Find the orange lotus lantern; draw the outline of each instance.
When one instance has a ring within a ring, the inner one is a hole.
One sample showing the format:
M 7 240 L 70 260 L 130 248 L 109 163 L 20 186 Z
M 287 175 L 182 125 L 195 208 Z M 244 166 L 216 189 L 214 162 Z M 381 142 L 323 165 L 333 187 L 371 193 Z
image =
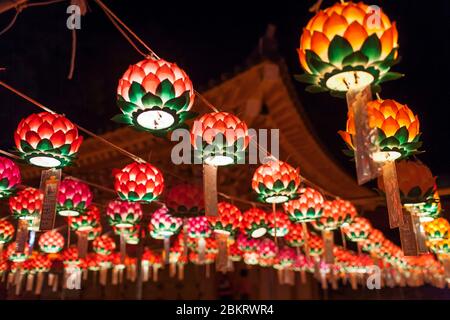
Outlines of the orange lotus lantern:
M 298 199 L 292 200 L 288 202 L 283 204 L 284 209 L 289 215 L 291 221 L 303 223 L 304 222 L 311 222 L 321 217 L 323 209 L 322 207 L 324 200 L 323 195 L 319 192 L 312 188 L 304 188 L 299 190 L 300 196 Z
M 218 217 L 210 216 L 209 215 L 208 219 L 214 232 L 227 235 L 234 234 L 240 228 L 242 219 L 242 213 L 237 207 L 230 203 L 226 202 L 220 202 L 218 205 Z
M 267 231 L 267 213 L 263 210 L 255 207 L 244 212 L 241 224 L 241 227 L 244 233 L 251 237 L 255 238 L 259 238 L 265 235 Z
M 258 194 L 258 198 L 261 202 L 272 203 L 282 203 L 298 197 L 298 188 L 300 184 L 300 178 L 299 169 L 295 169 L 287 163 L 277 160 L 270 160 L 270 161 L 260 166 L 254 173 L 252 181 L 252 189 Z
M 33 114 L 21 121 L 18 126 L 14 136 L 16 146 L 22 158 L 29 163 L 40 167 L 51 168 L 57 168 L 64 167 L 70 164 L 76 156 L 83 139 L 83 137 L 78 135 L 77 127 L 64 116 L 47 112 L 41 112 L 43 113 Z
M 269 213 L 267 217 L 268 225 L 268 233 L 273 237 L 285 237 L 289 232 L 292 225 L 292 224 L 286 214 L 282 212 L 278 211 L 276 211 L 276 212 Z
M 10 210 L 15 218 L 27 220 L 32 220 L 36 217 L 40 215 L 42 209 L 43 199 L 44 196 L 41 190 L 29 187 L 21 191 L 16 194 L 16 196 L 10 198 L 9 201 Z
M 194 103 L 195 94 L 192 83 L 186 73 L 175 64 L 161 59 L 156 59 L 152 57 L 148 58 L 130 66 L 119 81 L 117 92 L 118 96 L 117 103 L 122 112 L 122 114 L 116 116 L 112 119 L 117 122 L 127 124 L 136 127 L 137 129 L 157 133 L 173 130 L 183 125 L 185 120 L 192 118 L 195 114 L 189 111 Z
M 335 230 L 339 228 L 345 224 L 349 223 L 356 217 L 357 213 L 355 207 L 348 201 L 339 199 L 337 200 L 329 201 L 325 201 L 323 205 L 323 214 L 320 218 L 313 222 L 313 226 L 317 229 L 323 231 L 331 231 Z
M 372 252 L 377 250 L 380 249 L 385 238 L 382 232 L 376 229 L 372 229 L 367 239 L 362 242 L 362 249 L 365 251 Z
M 340 2 L 324 10 L 319 11 L 308 23 L 304 29 L 301 37 L 298 52 L 301 65 L 306 73 L 297 77 L 299 81 L 310 84 L 306 91 L 313 92 L 331 91 L 333 95 L 342 96 L 346 91 L 371 85 L 374 91 L 380 91 L 379 84 L 386 81 L 396 79 L 402 76 L 401 74 L 389 72 L 390 68 L 398 62 L 398 35 L 395 22 L 391 23 L 390 19 L 377 7 L 369 6 L 361 2 L 357 3 L 349 2 Z
M 425 235 L 429 241 L 438 241 L 446 239 L 449 237 L 450 224 L 446 219 L 442 218 L 438 218 L 430 222 L 424 223 L 423 226 L 425 233 Z
M 343 230 L 346 236 L 352 241 L 356 242 L 360 242 L 366 240 L 369 236 L 372 230 L 372 227 L 370 221 L 362 217 L 355 217 L 351 223 L 344 226 Z
M 3 245 L 6 243 L 10 242 L 13 238 L 15 232 L 15 228 L 14 227 L 9 221 L 5 220 L 0 220 L 0 256 L 1 254 L 1 250 Z
M 289 229 L 289 233 L 284 238 L 287 244 L 292 247 L 300 247 L 304 245 L 305 243 L 304 234 L 305 236 L 304 227 L 300 224 L 292 224 Z

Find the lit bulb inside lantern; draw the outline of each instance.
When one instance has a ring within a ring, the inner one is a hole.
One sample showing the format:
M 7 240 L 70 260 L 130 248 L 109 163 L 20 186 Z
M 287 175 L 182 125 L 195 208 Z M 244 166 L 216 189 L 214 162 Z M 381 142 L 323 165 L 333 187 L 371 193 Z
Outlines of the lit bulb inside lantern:
M 289 199 L 289 197 L 282 195 L 279 195 L 275 196 L 271 196 L 266 198 L 265 201 L 268 203 L 277 203 L 275 204 L 287 202 Z
M 267 231 L 267 229 L 265 228 L 259 228 L 255 230 L 252 233 L 252 237 L 255 238 L 259 238 L 265 235 Z
M 230 232 L 229 232 L 225 230 L 222 230 L 218 229 L 213 231 L 215 232 L 215 233 L 228 236 L 230 235 Z
M 53 168 L 57 167 L 61 165 L 61 161 L 55 158 L 47 156 L 34 156 L 36 157 L 31 157 L 29 160 L 30 163 L 37 166 L 47 168 Z
M 395 161 L 395 160 L 400 158 L 401 156 L 401 154 L 399 152 L 395 151 L 381 151 L 377 152 L 374 152 L 372 155 L 372 159 L 376 162 L 380 163 L 389 162 Z
M 420 218 L 419 216 L 419 221 L 422 223 L 426 223 L 434 221 L 435 218 L 434 218 L 430 216 L 421 216 Z M 422 226 L 421 227 L 422 229 Z
M 214 166 L 224 166 L 228 165 L 233 164 L 234 161 L 232 157 L 228 156 L 219 155 L 217 156 L 211 156 L 205 159 L 204 162 L 209 165 Z
M 175 120 L 173 116 L 167 112 L 159 110 L 150 110 L 142 112 L 138 115 L 136 120 L 139 125 L 147 129 L 155 130 L 159 130 L 166 129 L 170 127 L 174 124 Z
M 345 71 L 332 76 L 327 80 L 326 85 L 330 90 L 336 91 L 345 92 L 349 90 L 361 88 L 365 87 L 369 85 L 374 81 L 374 77 L 370 73 L 363 71 Z
M 78 211 L 66 209 L 67 210 L 62 210 L 58 211 L 58 213 L 60 216 L 69 217 L 74 217 L 79 215 L 79 212 Z

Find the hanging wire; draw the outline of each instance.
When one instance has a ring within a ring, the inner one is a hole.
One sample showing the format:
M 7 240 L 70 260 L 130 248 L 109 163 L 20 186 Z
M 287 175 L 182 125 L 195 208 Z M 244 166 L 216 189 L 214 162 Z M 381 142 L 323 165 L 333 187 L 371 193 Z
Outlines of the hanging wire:
M 1 31 L 0 32 L 0 36 L 7 32 L 8 30 L 12 28 L 12 27 L 15 23 L 17 19 L 20 12 L 20 9 L 18 8 L 16 8 L 16 12 L 14 16 L 8 25 Z

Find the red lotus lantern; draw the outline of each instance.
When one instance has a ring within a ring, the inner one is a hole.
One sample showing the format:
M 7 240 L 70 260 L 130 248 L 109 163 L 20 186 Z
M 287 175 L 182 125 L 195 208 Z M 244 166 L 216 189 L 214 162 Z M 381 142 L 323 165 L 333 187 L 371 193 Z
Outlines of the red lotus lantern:
M 21 177 L 19 168 L 13 161 L 9 159 L 4 157 L 0 157 L 0 199 L 7 198 L 14 193 L 16 186 L 21 183 Z
M 20 122 L 14 136 L 16 146 L 22 158 L 26 161 L 34 165 L 47 168 L 64 167 L 70 164 L 76 156 L 83 139 L 78 133 L 77 127 L 64 116 L 47 112 L 41 112 L 43 113 L 33 114 Z
M 10 261 L 19 263 L 27 260 L 30 254 L 30 250 L 29 246 L 25 245 L 24 249 L 22 252 L 18 252 L 17 249 L 17 242 L 12 242 L 8 247 L 6 251 L 6 255 Z
M 39 237 L 39 239 L 38 244 L 41 251 L 45 253 L 51 254 L 60 252 L 63 249 L 65 241 L 64 238 L 59 232 L 55 231 L 49 231 L 44 233 Z
M 317 229 L 323 231 L 331 231 L 335 230 L 339 228 L 346 223 L 350 223 L 357 214 L 357 212 L 353 205 L 348 201 L 338 199 L 338 200 L 329 201 L 325 201 L 323 205 L 323 213 L 322 217 L 313 222 L 313 226 Z
M 298 223 L 309 222 L 314 221 L 322 216 L 323 207 L 322 209 L 324 199 L 321 193 L 311 188 L 305 188 L 300 190 L 301 195 L 298 199 L 292 200 L 283 204 L 283 208 L 289 215 L 291 221 Z
M 166 204 L 170 211 L 174 216 L 193 216 L 202 215 L 204 212 L 204 201 L 203 190 L 196 185 L 190 184 L 179 184 L 170 189 L 166 197 Z
M 153 232 L 152 236 L 158 239 L 169 237 L 177 233 L 180 229 L 182 225 L 182 219 L 174 217 L 169 214 L 169 210 L 165 207 L 161 207 L 161 208 L 155 211 L 152 215 L 150 220 L 149 229 Z
M 43 194 L 40 190 L 33 188 L 29 187 L 17 193 L 17 195 L 9 199 L 9 205 L 12 213 L 15 218 L 28 220 L 32 220 L 36 217 L 40 215 L 42 208 L 43 198 Z
M 85 260 L 86 260 L 87 269 L 91 271 L 96 271 L 100 270 L 100 262 L 99 255 L 95 253 L 91 252 L 93 253 L 88 253 Z
M 230 245 L 228 250 L 229 252 L 229 256 L 230 260 L 234 262 L 238 262 L 241 261 L 243 252 L 240 250 L 238 245 L 237 242 L 234 242 L 234 243 Z
M 274 161 L 272 160 L 260 166 L 254 173 L 252 181 L 252 187 L 258 195 L 258 199 L 262 202 L 271 203 L 282 203 L 297 197 L 297 191 L 300 181 L 299 169 L 295 169 L 288 164 L 281 161 Z
M 367 239 L 362 242 L 362 249 L 366 251 L 371 252 L 379 249 L 384 241 L 384 237 L 383 233 L 378 230 L 374 229 L 372 229 Z
M 288 233 L 292 225 L 289 219 L 285 213 L 277 211 L 272 213 L 268 214 L 267 218 L 268 224 L 268 233 L 273 237 L 285 237 Z
M 205 216 L 198 216 L 200 217 L 195 217 L 189 218 L 188 222 L 187 231 L 188 236 L 191 238 L 199 239 L 200 238 L 207 238 L 211 236 L 211 230 L 209 225 L 208 220 Z
M 300 247 L 304 245 L 305 244 L 304 237 L 304 227 L 300 224 L 292 224 L 289 229 L 289 233 L 284 238 L 287 244 L 292 247 Z
M 118 228 L 129 228 L 137 224 L 141 219 L 143 215 L 142 209 L 140 204 L 135 202 L 121 201 L 118 200 L 109 202 L 106 212 L 108 216 L 108 220 L 110 225 Z
M 99 226 L 100 220 L 100 210 L 94 205 L 90 205 L 86 211 L 78 216 L 73 217 L 69 217 L 68 223 L 69 223 L 71 229 L 78 232 L 88 232 Z
M 141 230 L 139 225 L 134 225 L 134 226 L 127 228 L 121 228 L 113 227 L 114 232 L 116 235 L 123 236 L 126 243 L 126 244 L 135 245 L 139 243 L 141 236 Z
M 220 202 L 218 205 L 218 217 L 212 216 L 208 216 L 208 219 L 214 232 L 223 234 L 228 235 L 233 234 L 240 228 L 242 219 L 242 214 L 240 210 L 235 206 L 229 203 L 225 202 Z
M 313 233 L 310 233 L 308 237 L 308 242 L 309 256 L 313 257 L 317 257 L 321 255 L 322 255 L 324 248 L 324 244 L 322 238 L 317 235 Z
M 102 236 L 96 238 L 93 242 L 93 250 L 100 255 L 109 255 L 116 249 L 116 245 L 114 240 L 110 237 L 106 235 L 102 235 Z
M 134 162 L 124 167 L 122 170 L 118 171 L 114 174 L 115 178 L 115 189 L 121 199 L 127 201 L 136 202 L 140 201 L 148 203 L 157 199 L 163 191 L 164 187 L 164 179 L 162 173 L 155 167 L 146 163 L 140 163 Z
M 255 238 L 259 238 L 265 235 L 267 231 L 267 213 L 259 208 L 253 208 L 244 212 L 242 218 L 241 227 L 244 233 L 251 237 Z
M 237 243 L 240 250 L 245 253 L 246 252 L 258 251 L 259 240 L 251 238 L 249 238 L 245 235 L 241 234 L 239 234 L 237 238 Z
M 9 268 L 9 264 L 7 260 L 0 259 L 0 275 L 2 275 L 7 272 Z
M 278 250 L 276 243 L 272 240 L 267 238 L 259 242 L 258 247 L 258 251 L 260 255 L 260 258 L 265 260 L 267 259 L 271 259 L 275 258 L 276 254 L 277 254 Z
M 80 266 L 84 261 L 83 259 L 79 257 L 78 247 L 72 246 L 63 251 L 61 255 L 62 260 L 65 268 Z
M 130 66 L 119 81 L 117 92 L 118 93 L 117 104 L 123 113 L 113 118 L 115 121 L 133 126 L 141 130 L 145 130 L 154 133 L 163 132 L 175 129 L 183 124 L 185 120 L 191 118 L 195 115 L 189 111 L 194 103 L 195 93 L 191 82 L 186 73 L 175 64 L 161 59 L 156 59 L 152 57 L 147 57 L 146 59 Z
M 278 263 L 274 266 L 277 269 L 282 268 L 282 269 L 291 267 L 294 263 L 297 257 L 295 250 L 289 247 L 284 246 L 279 252 L 277 258 Z
M 0 249 L 3 245 L 3 244 L 7 243 L 11 241 L 14 235 L 15 231 L 14 227 L 9 221 L 5 220 L 0 220 Z M 0 252 L 1 254 L 1 249 Z
M 197 159 L 206 164 L 214 166 L 223 166 L 241 162 L 245 157 L 245 151 L 249 144 L 250 139 L 247 126 L 244 122 L 232 114 L 225 112 L 216 112 L 205 114 L 194 122 L 191 132 L 191 142 L 195 150 L 194 154 Z
M 64 179 L 60 184 L 58 193 L 57 204 L 57 211 L 59 215 L 64 216 L 76 216 L 85 211 L 87 207 L 91 204 L 93 198 L 93 194 L 90 190 L 89 186 L 82 182 L 76 180 L 70 179 Z
M 362 217 L 355 217 L 351 223 L 343 227 L 343 230 L 345 234 L 351 241 L 358 242 L 363 241 L 367 239 L 372 229 L 372 227 L 369 220 L 366 219 Z
M 50 258 L 46 255 L 42 254 L 38 254 L 34 256 L 32 261 L 33 271 L 40 273 L 47 272 L 49 272 L 52 266 L 52 262 Z

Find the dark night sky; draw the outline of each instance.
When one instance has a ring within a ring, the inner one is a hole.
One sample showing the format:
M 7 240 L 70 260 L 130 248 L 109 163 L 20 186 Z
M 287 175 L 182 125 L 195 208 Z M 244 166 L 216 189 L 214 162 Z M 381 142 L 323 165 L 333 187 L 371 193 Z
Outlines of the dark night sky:
M 28 8 L 21 13 L 12 29 L 0 37 L 0 67 L 7 67 L 7 71 L 1 73 L 0 78 L 13 85 L 84 126 L 100 132 L 117 126 L 109 120 L 118 111 L 114 101 L 117 81 L 129 64 L 139 61 L 141 57 L 120 35 L 95 3 L 90 1 L 91 10 L 82 20 L 82 28 L 78 35 L 78 45 L 75 78 L 71 81 L 66 79 L 69 64 L 71 35 L 65 25 L 67 17 L 65 3 L 44 7 Z M 301 30 L 312 15 L 307 10 L 315 1 L 227 1 L 219 2 L 189 1 L 105 1 L 108 5 L 162 57 L 170 61 L 175 61 L 187 71 L 196 86 L 206 85 L 210 79 L 218 79 L 222 73 L 232 72 L 235 66 L 242 65 L 269 23 L 275 24 L 281 54 L 285 59 L 292 74 L 301 73 L 296 52 Z M 450 55 L 449 36 L 450 0 L 439 0 L 431 1 L 374 1 L 370 4 L 381 4 L 387 14 L 398 23 L 400 50 L 403 60 L 394 70 L 407 74 L 403 79 L 383 85 L 382 97 L 395 99 L 410 106 L 421 117 L 425 153 L 420 157 L 439 178 L 440 185 L 450 185 L 448 146 L 450 135 L 448 124 L 450 118 L 448 82 L 446 78 L 450 73 L 448 59 Z M 346 110 L 345 101 L 331 97 L 327 94 L 314 95 L 304 92 L 304 85 L 295 83 L 300 98 L 317 134 L 330 153 L 353 175 L 353 164 L 340 152 L 344 145 L 335 131 L 345 128 Z M 11 148 L 13 131 L 20 119 L 37 109 L 0 88 L 1 118 L 0 144 L 2 148 Z M 0 29 L 12 19 L 13 11 L 0 15 Z M 331 5 L 334 1 L 324 0 L 323 7 Z

